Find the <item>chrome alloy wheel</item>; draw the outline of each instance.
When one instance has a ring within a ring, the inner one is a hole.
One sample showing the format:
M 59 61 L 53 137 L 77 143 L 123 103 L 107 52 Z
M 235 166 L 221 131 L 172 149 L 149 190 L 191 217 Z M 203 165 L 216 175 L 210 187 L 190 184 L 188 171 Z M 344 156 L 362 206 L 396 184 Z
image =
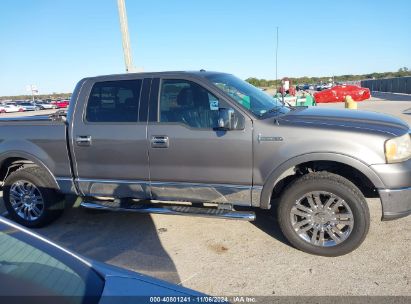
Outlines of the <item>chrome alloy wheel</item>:
M 340 197 L 331 193 L 323 191 L 316 191 L 307 193 L 295 202 L 290 212 L 291 221 L 294 231 L 298 234 L 300 238 L 313 245 L 324 247 L 329 247 L 338 245 L 348 238 L 352 231 L 354 226 L 354 216 L 348 204 Z
M 43 198 L 40 192 L 36 186 L 31 183 L 27 181 L 20 180 L 13 183 L 10 188 L 10 202 L 12 207 L 18 216 L 25 220 L 30 221 L 35 221 L 40 217 L 43 212 L 45 207 Z

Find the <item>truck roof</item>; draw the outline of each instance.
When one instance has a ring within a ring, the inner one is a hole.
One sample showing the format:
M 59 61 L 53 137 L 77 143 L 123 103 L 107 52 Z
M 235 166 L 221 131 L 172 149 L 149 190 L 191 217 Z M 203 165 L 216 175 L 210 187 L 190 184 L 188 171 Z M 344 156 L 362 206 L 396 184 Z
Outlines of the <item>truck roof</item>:
M 176 76 L 180 75 L 183 76 L 192 75 L 190 76 L 205 77 L 210 76 L 218 74 L 228 74 L 226 73 L 219 72 L 213 71 L 208 71 L 201 69 L 203 70 L 193 71 L 172 71 L 156 72 L 152 72 L 130 73 L 112 74 L 106 75 L 102 75 L 90 77 L 86 77 L 85 79 L 96 79 L 116 76 L 121 77 L 128 77 L 137 76 L 137 75 L 141 77 L 157 77 L 172 76 Z

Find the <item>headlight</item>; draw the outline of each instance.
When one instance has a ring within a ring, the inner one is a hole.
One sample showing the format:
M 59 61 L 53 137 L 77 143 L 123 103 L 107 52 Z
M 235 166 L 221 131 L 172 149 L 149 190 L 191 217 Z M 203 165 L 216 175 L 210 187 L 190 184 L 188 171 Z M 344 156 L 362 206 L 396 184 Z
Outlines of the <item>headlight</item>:
M 393 138 L 385 142 L 385 152 L 387 163 L 394 163 L 404 161 L 410 158 L 411 158 L 411 138 L 409 134 L 408 133 L 399 137 Z

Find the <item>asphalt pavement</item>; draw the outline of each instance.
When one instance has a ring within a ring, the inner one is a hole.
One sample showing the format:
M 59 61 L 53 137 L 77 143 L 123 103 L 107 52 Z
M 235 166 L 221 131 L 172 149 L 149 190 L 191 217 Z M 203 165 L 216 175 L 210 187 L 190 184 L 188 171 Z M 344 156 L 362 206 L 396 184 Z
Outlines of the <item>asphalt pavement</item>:
M 317 296 L 334 295 L 402 295 L 411 296 L 411 216 L 394 221 L 381 222 L 381 205 L 379 199 L 368 199 L 371 215 L 371 225 L 369 233 L 361 247 L 349 254 L 341 257 L 329 258 L 310 255 L 297 250 L 290 246 L 281 234 L 274 216 L 269 211 L 257 211 L 257 221 L 252 222 L 177 216 L 137 214 L 118 212 L 94 212 L 75 207 L 66 211 L 62 217 L 50 226 L 35 231 L 66 247 L 90 258 L 130 269 L 194 289 L 212 295 L 227 295 L 271 296 L 296 295 Z M 402 112 L 411 108 L 411 99 L 393 101 L 386 97 L 377 96 L 370 100 L 358 104 L 359 109 L 383 112 L 400 117 L 411 124 L 411 115 Z M 343 104 L 323 104 L 319 107 L 343 107 Z

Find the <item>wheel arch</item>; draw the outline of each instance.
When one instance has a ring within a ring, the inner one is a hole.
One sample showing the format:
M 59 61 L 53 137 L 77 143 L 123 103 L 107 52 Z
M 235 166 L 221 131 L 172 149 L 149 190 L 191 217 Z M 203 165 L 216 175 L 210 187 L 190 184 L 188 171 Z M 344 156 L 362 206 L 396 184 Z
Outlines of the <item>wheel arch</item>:
M 42 168 L 46 173 L 49 177 L 52 182 L 55 189 L 60 190 L 59 186 L 55 177 L 51 171 L 44 163 L 44 162 L 35 156 L 29 153 L 21 151 L 11 151 L 6 153 L 5 153 L 0 156 L 0 181 L 2 184 L 9 174 L 16 170 L 22 166 L 36 166 Z
M 351 175 L 358 175 L 376 189 L 380 188 L 384 188 L 384 184 L 379 177 L 367 164 L 362 161 L 347 155 L 331 153 L 310 153 L 291 158 L 274 169 L 269 175 L 265 181 L 261 192 L 260 203 L 260 207 L 263 209 L 269 209 L 271 206 L 271 199 L 274 193 L 275 188 L 279 186 L 283 182 L 289 182 L 293 177 L 298 176 L 297 172 L 299 168 L 315 164 L 329 165 L 334 164 L 340 168 L 351 170 Z M 352 181 L 351 176 L 345 176 L 340 172 L 334 172 Z

